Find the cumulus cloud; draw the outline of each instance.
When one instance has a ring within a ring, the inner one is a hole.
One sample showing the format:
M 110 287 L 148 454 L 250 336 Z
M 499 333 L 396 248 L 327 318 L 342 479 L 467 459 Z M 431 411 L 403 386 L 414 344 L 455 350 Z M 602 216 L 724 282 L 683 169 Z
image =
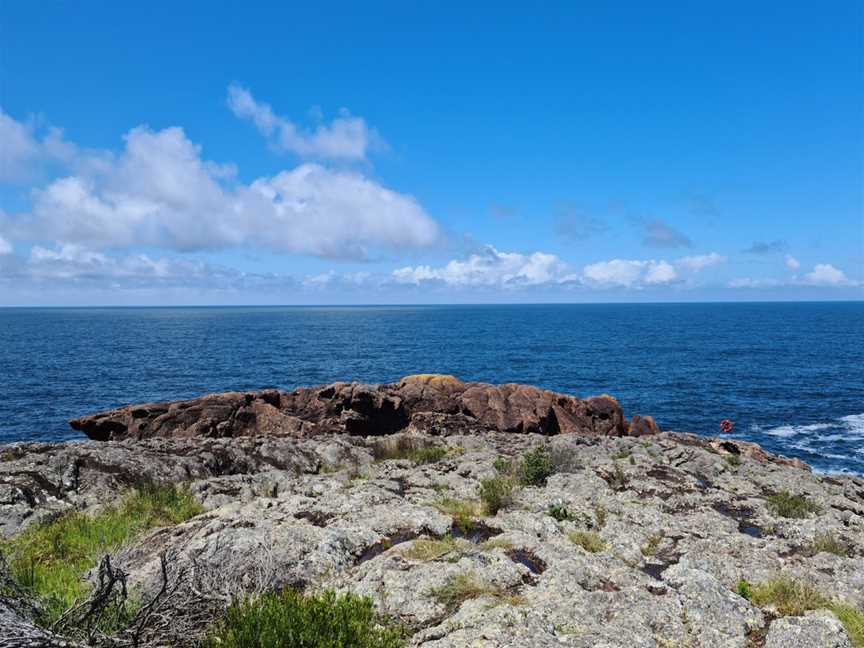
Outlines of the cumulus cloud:
M 0 256 L 5 255 L 11 254 L 13 252 L 13 248 L 10 242 L 4 238 L 5 237 L 0 236 Z
M 791 255 L 787 254 L 784 260 L 784 265 L 790 270 L 794 271 L 800 269 L 800 262 L 796 258 Z
M 524 254 L 513 252 L 501 252 L 491 246 L 487 246 L 482 252 L 474 254 L 463 260 L 452 260 L 444 266 L 435 268 L 427 265 L 397 269 L 392 274 L 392 278 L 396 283 L 417 285 L 428 282 L 440 282 L 450 286 L 473 287 L 513 287 L 565 282 L 574 278 L 567 264 L 555 255 L 539 252 Z
M 26 123 L 17 121 L 0 108 L 0 182 L 12 183 L 30 180 L 37 167 L 46 163 L 71 161 L 77 153 L 76 147 L 64 139 L 62 130 L 55 127 L 38 128 L 35 118 Z
M 251 121 L 261 133 L 267 137 L 278 150 L 292 153 L 305 158 L 356 160 L 364 160 L 370 149 L 380 146 L 384 143 L 374 130 L 370 129 L 363 118 L 351 116 L 345 109 L 328 124 L 321 124 L 313 129 L 304 129 L 286 118 L 276 115 L 269 104 L 256 101 L 249 90 L 237 84 L 231 84 L 228 89 L 228 106 L 237 117 Z
M 335 258 L 365 258 L 370 247 L 403 248 L 429 246 L 439 238 L 438 226 L 413 197 L 394 192 L 356 172 L 330 169 L 312 162 L 245 185 L 235 181 L 233 167 L 202 160 L 200 147 L 191 142 L 179 127 L 155 131 L 138 126 L 125 136 L 125 148 L 113 163 L 87 167 L 86 171 L 59 179 L 33 193 L 32 213 L 19 224 L 29 237 L 83 245 L 100 250 L 146 245 L 182 251 L 251 245 L 279 252 L 307 254 Z
M 691 247 L 692 242 L 688 237 L 661 219 L 641 220 L 641 225 L 643 232 L 643 244 L 647 246 L 663 248 Z
M 759 288 L 789 286 L 834 287 L 850 287 L 863 286 L 862 282 L 850 279 L 843 271 L 828 263 L 814 265 L 813 270 L 802 277 L 795 276 L 788 280 L 782 280 L 771 278 L 740 278 L 730 281 L 728 285 L 733 288 Z M 801 266 L 796 262 L 795 268 Z M 787 263 L 787 267 L 793 268 Z
M 829 264 L 816 264 L 812 272 L 805 274 L 805 281 L 810 284 L 817 285 L 837 286 L 842 285 L 847 285 L 851 283 L 844 272 Z
M 788 244 L 782 240 L 774 240 L 772 241 L 756 241 L 751 246 L 744 250 L 745 253 L 760 255 L 776 254 L 784 252 L 788 249 Z
M 653 260 L 646 261 L 640 260 L 615 259 L 608 261 L 598 262 L 585 266 L 582 273 L 584 280 L 589 284 L 601 287 L 619 287 L 630 288 L 671 283 L 676 280 L 678 275 L 673 265 L 664 260 L 657 261 Z

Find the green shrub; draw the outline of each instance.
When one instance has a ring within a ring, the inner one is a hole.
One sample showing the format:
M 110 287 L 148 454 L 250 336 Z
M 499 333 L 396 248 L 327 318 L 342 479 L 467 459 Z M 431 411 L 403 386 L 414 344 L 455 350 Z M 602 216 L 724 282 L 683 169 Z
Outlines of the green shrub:
M 480 482 L 479 496 L 487 515 L 495 515 L 498 511 L 507 507 L 512 503 L 512 499 L 513 483 L 508 477 L 498 477 L 485 479 Z
M 604 551 L 607 545 L 600 535 L 594 532 L 588 531 L 578 531 L 568 534 L 570 541 L 580 546 L 586 551 L 590 553 L 598 553 Z
M 558 522 L 571 521 L 575 521 L 576 516 L 571 513 L 563 503 L 554 503 L 549 505 L 547 510 L 547 514 Z
M 421 448 L 416 450 L 411 453 L 408 458 L 416 464 L 419 465 L 434 463 L 438 462 L 448 454 L 448 450 L 444 447 L 434 446 L 435 447 Z
M 821 510 L 820 506 L 803 495 L 792 494 L 784 490 L 782 490 L 777 493 L 767 498 L 768 506 L 776 515 L 787 518 L 805 518 L 811 514 L 818 514 Z
M 751 602 L 753 595 L 749 583 L 744 579 L 738 581 L 736 588 L 738 595 L 747 600 Z
M 212 628 L 204 644 L 209 648 L 397 648 L 404 645 L 399 629 L 382 623 L 376 614 L 371 599 L 350 594 L 340 595 L 330 592 L 307 597 L 289 588 L 281 592 L 264 594 L 257 597 L 235 600 L 229 607 L 223 619 Z
M 77 512 L 68 513 L 48 522 L 31 526 L 12 539 L 0 542 L 0 549 L 7 558 L 11 576 L 20 584 L 42 600 L 45 619 L 39 621 L 48 624 L 53 623 L 65 609 L 86 593 L 88 588 L 82 577 L 85 572 L 94 566 L 103 555 L 114 551 L 147 529 L 177 524 L 200 513 L 203 509 L 186 489 L 175 486 L 144 485 L 122 498 L 120 502 L 93 515 Z
M 503 457 L 499 456 L 494 460 L 493 465 L 496 471 L 502 474 L 506 474 L 510 472 L 512 468 L 512 463 L 510 459 Z
M 521 469 L 523 483 L 527 485 L 536 486 L 545 486 L 548 478 L 553 475 L 555 471 L 550 454 L 543 448 L 537 448 L 526 453 L 523 458 Z

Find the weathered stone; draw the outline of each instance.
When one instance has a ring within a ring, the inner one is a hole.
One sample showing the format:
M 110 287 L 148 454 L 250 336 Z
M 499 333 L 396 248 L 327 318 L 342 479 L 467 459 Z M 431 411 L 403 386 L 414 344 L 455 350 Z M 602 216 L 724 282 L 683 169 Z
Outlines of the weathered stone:
M 832 614 L 824 609 L 806 613 L 804 617 L 788 617 L 775 620 L 771 625 L 764 648 L 853 648 L 849 638 L 841 622 Z

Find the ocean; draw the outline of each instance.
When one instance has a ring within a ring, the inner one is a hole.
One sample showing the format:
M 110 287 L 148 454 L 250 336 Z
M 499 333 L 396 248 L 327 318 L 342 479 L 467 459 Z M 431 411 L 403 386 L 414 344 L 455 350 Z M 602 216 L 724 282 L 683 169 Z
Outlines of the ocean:
M 618 397 L 627 415 L 652 414 L 663 429 L 714 435 L 722 418 L 735 421 L 734 437 L 758 442 L 771 451 L 803 459 L 819 471 L 864 473 L 864 302 L 845 303 L 765 303 L 433 306 L 0 309 L 0 443 L 27 440 L 52 441 L 83 438 L 65 423 L 69 418 L 134 402 L 183 399 L 215 391 L 297 387 L 346 380 L 390 382 L 412 373 L 449 373 L 466 380 L 527 383 L 580 396 L 608 393 Z

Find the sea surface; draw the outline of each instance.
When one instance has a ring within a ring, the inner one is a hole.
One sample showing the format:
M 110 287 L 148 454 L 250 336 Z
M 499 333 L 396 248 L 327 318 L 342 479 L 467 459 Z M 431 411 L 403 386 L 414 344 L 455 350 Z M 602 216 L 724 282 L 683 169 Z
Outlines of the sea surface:
M 733 436 L 758 442 L 771 451 L 801 458 L 820 471 L 864 473 L 864 302 L 845 303 L 805 303 L 342 307 L 0 309 L 0 442 L 84 438 L 65 423 L 69 418 L 136 402 L 183 399 L 214 391 L 296 387 L 345 380 L 388 383 L 410 373 L 450 373 L 466 380 L 527 383 L 582 396 L 607 392 L 619 398 L 627 414 L 653 414 L 663 429 L 714 435 L 724 417 L 736 421 Z

